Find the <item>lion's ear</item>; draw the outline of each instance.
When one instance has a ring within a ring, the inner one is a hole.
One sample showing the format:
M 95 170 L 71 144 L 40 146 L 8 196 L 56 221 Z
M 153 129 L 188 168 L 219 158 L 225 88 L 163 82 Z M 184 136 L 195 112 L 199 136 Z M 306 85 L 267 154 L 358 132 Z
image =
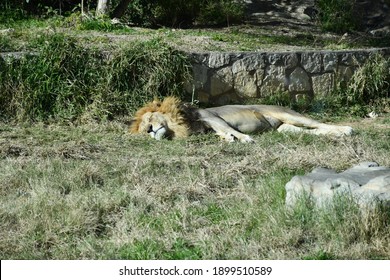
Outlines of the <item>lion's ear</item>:
M 160 101 L 156 99 L 152 102 L 153 104 L 153 105 L 157 107 L 161 107 L 161 101 Z

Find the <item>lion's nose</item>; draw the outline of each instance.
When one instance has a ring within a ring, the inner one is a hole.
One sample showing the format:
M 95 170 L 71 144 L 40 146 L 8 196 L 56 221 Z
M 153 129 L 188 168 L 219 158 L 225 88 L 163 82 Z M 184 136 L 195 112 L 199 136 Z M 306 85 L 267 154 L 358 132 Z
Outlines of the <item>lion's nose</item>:
M 153 126 L 151 125 L 149 125 L 147 132 L 148 133 L 154 132 L 153 131 Z

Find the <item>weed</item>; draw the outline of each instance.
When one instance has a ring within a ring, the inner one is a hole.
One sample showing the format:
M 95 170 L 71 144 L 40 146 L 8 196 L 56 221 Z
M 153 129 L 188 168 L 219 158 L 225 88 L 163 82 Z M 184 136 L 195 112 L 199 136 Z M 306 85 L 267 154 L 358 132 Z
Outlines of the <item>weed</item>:
M 125 25 L 120 23 L 113 23 L 111 19 L 103 17 L 95 18 L 97 17 L 89 17 L 83 18 L 78 14 L 74 14 L 69 17 L 68 17 L 66 21 L 71 23 L 76 17 L 76 22 L 72 22 L 75 24 L 77 29 L 82 30 L 93 30 L 105 32 L 112 32 L 131 33 L 132 29 Z

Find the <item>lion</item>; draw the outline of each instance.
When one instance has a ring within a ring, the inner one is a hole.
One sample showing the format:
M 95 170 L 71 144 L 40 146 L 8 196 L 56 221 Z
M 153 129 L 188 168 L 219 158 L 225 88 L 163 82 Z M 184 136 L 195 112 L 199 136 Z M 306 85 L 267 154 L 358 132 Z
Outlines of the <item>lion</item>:
M 155 100 L 147 104 L 136 112 L 130 124 L 129 132 L 133 134 L 148 134 L 153 138 L 157 140 L 166 139 L 176 139 L 185 138 L 194 134 L 205 133 L 212 131 L 223 140 L 229 142 L 239 141 L 245 143 L 255 142 L 248 134 L 255 133 L 260 133 L 265 131 L 274 129 L 280 132 L 291 132 L 306 133 L 318 135 L 326 135 L 339 137 L 352 135 L 353 131 L 352 127 L 326 124 L 304 116 L 297 112 L 284 107 L 272 105 L 228 105 L 203 109 L 197 108 L 183 103 L 178 97 L 166 97 L 163 101 Z

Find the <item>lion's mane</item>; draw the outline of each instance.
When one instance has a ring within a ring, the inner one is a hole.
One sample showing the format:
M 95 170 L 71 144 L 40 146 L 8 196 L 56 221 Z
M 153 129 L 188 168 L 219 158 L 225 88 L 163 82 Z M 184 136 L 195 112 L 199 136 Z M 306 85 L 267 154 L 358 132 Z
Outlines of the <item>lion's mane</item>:
M 148 103 L 137 111 L 134 116 L 133 121 L 131 124 L 129 129 L 130 133 L 139 133 L 139 127 L 142 121 L 143 115 L 149 112 L 159 112 L 165 115 L 169 120 L 169 129 L 173 131 L 175 138 L 183 138 L 187 137 L 190 133 L 190 127 L 186 112 L 185 111 L 185 107 L 179 99 L 171 96 L 166 98 L 162 101 L 158 100 Z

